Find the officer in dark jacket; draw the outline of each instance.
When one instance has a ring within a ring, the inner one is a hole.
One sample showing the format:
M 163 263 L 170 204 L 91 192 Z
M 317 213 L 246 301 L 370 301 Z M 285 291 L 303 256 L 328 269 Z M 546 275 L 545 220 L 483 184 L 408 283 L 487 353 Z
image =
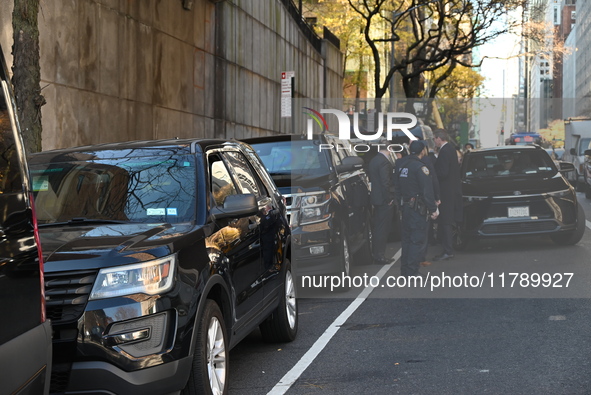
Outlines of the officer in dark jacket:
M 421 160 L 426 152 L 424 142 L 415 139 L 409 146 L 410 155 L 401 159 L 397 164 L 396 187 L 396 195 L 402 211 L 402 241 L 401 276 L 411 276 L 420 275 L 419 271 L 420 263 L 423 259 L 428 239 L 427 232 L 429 218 L 436 219 L 439 214 L 433 192 L 433 183 L 429 170 Z
M 386 258 L 385 253 L 387 245 L 387 239 L 392 223 L 394 208 L 394 187 L 392 183 L 393 166 L 387 146 L 387 141 L 381 140 L 380 145 L 381 150 L 372 158 L 368 166 L 368 174 L 371 184 L 371 189 L 370 200 L 373 207 L 372 234 L 372 252 L 374 264 L 386 264 L 390 263 L 390 259 Z

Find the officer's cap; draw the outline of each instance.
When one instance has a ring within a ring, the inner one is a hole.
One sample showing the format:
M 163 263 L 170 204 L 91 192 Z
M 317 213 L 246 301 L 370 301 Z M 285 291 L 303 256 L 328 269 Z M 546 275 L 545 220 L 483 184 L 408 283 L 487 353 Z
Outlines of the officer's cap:
M 425 145 L 423 141 L 421 140 L 415 140 L 413 141 L 412 141 L 409 147 L 409 150 L 410 154 L 417 155 L 422 152 L 425 147 Z

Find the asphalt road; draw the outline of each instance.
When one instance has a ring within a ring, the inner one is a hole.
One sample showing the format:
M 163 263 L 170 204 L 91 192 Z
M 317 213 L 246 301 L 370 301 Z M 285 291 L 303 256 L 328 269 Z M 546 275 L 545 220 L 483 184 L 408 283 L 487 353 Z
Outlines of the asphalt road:
M 582 242 L 575 246 L 565 247 L 555 246 L 547 236 L 483 241 L 456 255 L 452 261 L 434 263 L 423 272 L 430 273 L 431 281 L 449 278 L 449 283 L 437 288 L 393 287 L 386 286 L 386 278 L 399 274 L 399 260 L 390 266 L 356 266 L 353 275 L 381 275 L 379 286 L 365 289 L 354 287 L 345 294 L 317 291 L 312 297 L 299 300 L 299 335 L 294 342 L 287 344 L 266 344 L 257 330 L 230 352 L 230 394 L 321 394 L 591 394 L 591 221 L 591 203 L 579 192 L 579 200 L 587 211 L 588 227 Z M 388 246 L 393 255 L 400 249 L 399 242 Z M 428 257 L 439 252 L 436 247 L 431 247 Z

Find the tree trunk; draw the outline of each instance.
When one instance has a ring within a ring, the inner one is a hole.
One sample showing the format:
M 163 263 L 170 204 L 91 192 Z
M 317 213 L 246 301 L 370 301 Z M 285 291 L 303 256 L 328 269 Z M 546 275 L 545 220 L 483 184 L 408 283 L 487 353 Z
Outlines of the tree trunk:
M 24 142 L 27 152 L 37 152 L 41 150 L 41 134 L 42 130 L 41 117 L 41 108 L 45 103 L 45 98 L 41 95 L 40 82 L 40 55 L 38 22 L 39 0 L 14 0 L 13 23 L 14 37 L 13 54 L 12 79 Z
M 407 99 L 405 107 L 405 111 L 411 113 L 415 113 L 414 105 L 414 101 L 419 97 L 419 93 L 421 89 L 421 75 L 403 76 L 403 86 L 405 94 Z

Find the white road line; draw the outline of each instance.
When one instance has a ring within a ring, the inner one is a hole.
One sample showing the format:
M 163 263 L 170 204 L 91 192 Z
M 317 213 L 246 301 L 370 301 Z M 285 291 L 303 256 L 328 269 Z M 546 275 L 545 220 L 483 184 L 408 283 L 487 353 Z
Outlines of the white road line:
M 587 220 L 586 219 L 586 224 L 587 228 L 591 229 L 591 221 Z
M 364 289 L 354 301 L 343 311 L 294 366 L 290 371 L 286 373 L 283 377 L 267 395 L 284 395 L 294 383 L 316 358 L 329 342 L 339 329 L 357 309 L 367 298 L 374 289 L 369 287 Z M 383 266 L 376 275 L 381 279 L 385 274 L 400 257 L 402 251 L 399 249 L 393 258 L 392 263 Z

